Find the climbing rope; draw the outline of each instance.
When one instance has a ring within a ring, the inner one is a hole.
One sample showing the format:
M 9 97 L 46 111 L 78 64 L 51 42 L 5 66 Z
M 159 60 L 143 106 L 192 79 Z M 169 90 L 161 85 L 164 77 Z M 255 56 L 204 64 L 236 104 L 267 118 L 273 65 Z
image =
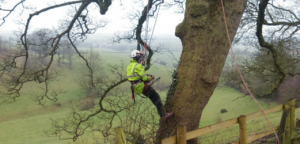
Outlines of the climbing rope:
M 143 59 L 144 63 L 147 57 L 147 49 L 146 51 L 147 41 L 148 30 L 149 16 L 149 8 L 150 0 L 148 0 L 147 8 L 146 21 L 145 33 L 144 46 L 143 50 L 144 56 L 144 61 Z
M 160 3 L 158 9 L 157 14 L 155 20 L 154 26 L 152 32 L 150 39 L 149 44 L 150 45 L 152 38 L 155 28 L 158 16 L 160 8 Z
M 160 4 L 162 4 L 162 2 L 158 4 L 156 5 L 158 5 L 158 9 L 154 24 L 151 36 L 150 37 L 148 45 L 147 42 L 148 31 L 149 19 L 149 14 L 148 16 L 149 12 L 149 8 L 150 0 L 148 0 L 147 10 L 146 21 L 145 33 L 144 46 L 143 50 L 144 56 L 144 60 L 143 60 L 144 62 L 147 58 L 147 51 L 148 51 L 146 47 L 146 46 L 150 46 L 151 41 L 152 39 L 153 33 L 154 33 L 157 20 L 159 13 L 160 8 Z
M 278 144 L 280 144 L 279 138 L 276 132 L 270 123 L 263 108 L 261 106 L 257 101 L 253 95 L 250 91 L 246 83 L 245 82 L 241 73 L 238 65 L 235 58 L 232 48 L 232 46 L 228 30 L 226 19 L 225 12 L 223 4 L 223 0 L 221 0 L 222 7 L 224 19 L 225 26 L 226 28 L 227 36 L 229 41 L 230 47 L 233 57 L 235 63 L 238 71 L 242 80 L 244 85 L 249 93 L 256 103 L 260 108 L 262 111 L 268 123 L 276 137 L 278 142 Z

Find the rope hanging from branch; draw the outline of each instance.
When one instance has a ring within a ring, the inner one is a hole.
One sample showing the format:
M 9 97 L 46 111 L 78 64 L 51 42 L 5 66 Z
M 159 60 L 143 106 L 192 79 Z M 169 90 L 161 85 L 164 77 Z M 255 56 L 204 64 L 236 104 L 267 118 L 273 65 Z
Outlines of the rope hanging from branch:
M 147 44 L 148 29 L 149 21 L 149 8 L 150 0 L 148 0 L 147 11 L 146 20 L 145 35 L 144 41 L 143 52 L 144 55 L 143 62 L 144 65 L 147 58 L 148 49 L 150 48 L 150 45 L 152 38 L 155 28 L 157 20 L 159 13 L 160 8 L 160 4 L 162 4 L 162 3 L 161 1 L 158 5 L 157 3 L 158 7 L 158 9 L 154 24 L 151 36 L 149 40 L 149 43 Z M 140 43 L 139 41 L 138 44 Z
M 261 106 L 257 101 L 249 89 L 243 78 L 242 74 L 241 73 L 238 65 L 235 58 L 232 48 L 232 46 L 228 30 L 226 19 L 224 7 L 223 2 L 223 0 L 221 0 L 222 8 L 223 11 L 224 21 L 226 29 L 227 36 L 229 41 L 230 47 L 233 57 L 235 64 L 242 80 L 244 85 L 246 88 L 248 92 L 254 100 L 258 106 L 259 106 L 263 113 L 268 123 L 276 137 L 278 142 L 278 144 L 280 144 L 279 138 L 276 132 L 270 123 L 263 108 Z
M 144 66 L 145 64 L 145 62 L 147 58 L 147 46 L 148 48 L 147 41 L 148 30 L 149 16 L 149 8 L 150 0 L 148 0 L 147 8 L 146 19 L 145 34 L 144 40 L 143 53 L 144 55 L 143 62 L 142 62 Z

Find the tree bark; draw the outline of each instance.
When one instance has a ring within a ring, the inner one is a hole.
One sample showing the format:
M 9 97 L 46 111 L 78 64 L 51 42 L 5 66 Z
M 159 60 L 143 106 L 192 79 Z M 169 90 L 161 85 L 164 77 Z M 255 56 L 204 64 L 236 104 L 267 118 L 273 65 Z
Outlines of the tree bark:
M 182 42 L 183 48 L 177 73 L 178 81 L 172 83 L 178 83 L 171 86 L 176 87 L 174 92 L 169 92 L 165 106 L 167 112 L 173 111 L 175 115 L 165 122 L 161 122 L 159 129 L 157 132 L 157 139 L 156 143 L 161 143 L 162 139 L 175 134 L 177 124 L 185 124 L 188 132 L 199 128 L 200 119 L 203 110 L 213 93 L 219 81 L 219 78 L 221 73 L 230 48 L 224 23 L 221 0 L 186 0 L 186 6 L 185 17 L 182 23 L 179 24 L 176 29 L 176 36 L 180 38 Z M 237 30 L 246 5 L 247 0 L 223 0 L 224 4 L 228 28 L 231 40 L 233 40 Z M 197 138 L 187 141 L 188 144 L 197 144 Z

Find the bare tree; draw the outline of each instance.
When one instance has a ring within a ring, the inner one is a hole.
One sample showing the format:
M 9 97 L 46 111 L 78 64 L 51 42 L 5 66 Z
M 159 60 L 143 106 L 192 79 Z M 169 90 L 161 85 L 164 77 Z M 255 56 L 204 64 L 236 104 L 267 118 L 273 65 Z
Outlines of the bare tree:
M 50 51 L 51 49 L 51 39 L 55 34 L 49 29 L 40 29 L 35 31 L 27 37 L 30 37 L 28 38 L 30 50 L 34 51 L 36 55 L 37 53 L 39 58 L 46 57 Z
M 79 83 L 85 92 L 86 97 L 99 98 L 99 96 L 101 96 L 103 92 L 103 87 L 100 83 L 96 88 L 92 86 L 96 83 L 97 78 L 98 79 L 102 79 L 105 77 L 103 68 L 104 62 L 101 58 L 99 52 L 96 51 L 92 49 L 90 49 L 85 56 L 88 62 L 91 69 L 92 70 L 88 69 L 82 62 L 82 68 L 83 70 L 81 78 L 79 79 Z
M 48 94 L 49 90 L 48 85 L 49 75 L 49 69 L 53 61 L 55 54 L 59 48 L 59 45 L 62 39 L 68 39 L 72 46 L 79 55 L 82 55 L 78 51 L 75 45 L 77 39 L 85 36 L 85 34 L 93 33 L 97 28 L 105 26 L 106 22 L 102 21 L 93 24 L 88 15 L 88 11 L 87 6 L 94 1 L 73 1 L 71 2 L 67 2 L 60 4 L 53 5 L 35 12 L 29 16 L 25 24 L 25 28 L 20 38 L 21 42 L 20 49 L 21 53 L 15 53 L 11 56 L 12 58 L 10 64 L 3 67 L 9 67 L 18 71 L 19 75 L 15 84 L 8 87 L 8 91 L 7 95 L 11 95 L 11 98 L 15 99 L 15 98 L 20 96 L 19 92 L 25 82 L 32 81 L 34 77 L 43 77 L 46 91 L 44 95 L 41 95 L 39 99 L 42 100 L 45 98 L 55 101 L 57 100 L 49 95 Z M 77 4 L 81 4 L 80 6 L 74 7 L 76 10 L 72 12 L 75 13 L 71 20 L 66 20 L 67 23 L 62 23 L 61 27 L 57 31 L 57 35 L 54 36 L 44 37 L 48 32 L 41 32 L 41 35 L 37 32 L 38 37 L 37 41 L 33 41 L 28 34 L 28 28 L 30 24 L 31 19 L 41 13 L 49 11 L 56 8 L 71 5 L 75 5 Z M 47 43 L 47 47 L 42 47 L 44 53 L 46 48 L 47 50 L 46 55 L 50 57 L 49 61 L 44 68 L 42 67 L 31 73 L 27 73 L 26 69 L 29 57 L 29 52 L 30 46 L 37 46 L 46 41 Z M 104 14 L 110 4 L 110 1 L 101 2 L 95 2 L 100 5 L 102 15 Z M 13 65 L 18 57 L 23 57 L 25 58 L 24 62 L 22 66 Z M 26 1 L 24 0 L 16 4 L 14 9 L 8 10 L 10 14 L 18 5 L 21 5 Z M 4 75 L 5 72 L 10 73 L 6 68 L 1 71 Z M 1 9 L 1 11 L 8 11 L 5 9 Z M 6 18 L 4 16 L 3 20 Z
M 279 30 L 275 30 L 272 34 L 272 35 L 271 39 L 274 35 L 279 34 L 280 39 L 284 40 L 293 39 L 294 35 L 299 31 L 300 20 L 296 14 L 290 10 L 285 9 L 281 7 L 275 5 L 271 3 L 269 3 L 269 0 L 264 0 L 259 4 L 259 8 L 257 22 L 257 31 L 256 35 L 259 41 L 260 46 L 267 51 L 271 53 L 272 58 L 274 67 L 277 74 L 278 74 L 278 78 L 274 81 L 275 85 L 271 87 L 270 93 L 274 92 L 284 80 L 286 78 L 289 76 L 293 76 L 296 74 L 287 72 L 284 70 L 284 66 L 280 65 L 280 53 L 281 53 L 285 52 L 282 50 L 276 50 L 275 46 L 271 43 L 266 41 L 264 36 L 263 35 L 263 31 L 262 26 L 265 25 L 276 26 L 280 26 Z M 280 13 L 276 15 L 272 15 L 268 12 L 269 19 L 270 17 L 270 22 L 268 22 L 265 18 L 265 11 L 268 5 L 276 10 L 278 10 Z M 282 18 L 287 16 L 284 14 L 288 14 L 292 19 L 293 20 L 289 22 L 281 21 L 281 17 Z
M 278 1 L 267 1 L 249 0 L 247 4 L 248 5 L 245 10 L 244 16 L 241 21 L 240 28 L 237 35 L 236 42 L 253 46 L 259 51 L 249 59 L 244 62 L 242 69 L 243 76 L 248 76 L 248 80 L 246 79 L 255 95 L 259 97 L 271 96 L 278 93 L 279 86 L 286 80 L 299 74 L 299 54 L 299 36 L 300 16 L 295 8 L 299 7 L 297 3 L 293 1 L 289 3 L 285 3 L 285 6 L 281 5 Z M 237 83 L 241 84 L 242 82 L 237 74 L 231 76 L 235 77 Z M 256 43 L 258 39 L 259 43 Z
M 40 29 L 33 32 L 33 33 L 28 36 L 28 44 L 29 50 L 33 51 L 34 53 L 38 55 L 38 59 L 40 60 L 42 64 L 47 65 L 47 58 L 51 50 L 51 42 L 52 36 L 53 38 L 55 34 L 49 29 Z

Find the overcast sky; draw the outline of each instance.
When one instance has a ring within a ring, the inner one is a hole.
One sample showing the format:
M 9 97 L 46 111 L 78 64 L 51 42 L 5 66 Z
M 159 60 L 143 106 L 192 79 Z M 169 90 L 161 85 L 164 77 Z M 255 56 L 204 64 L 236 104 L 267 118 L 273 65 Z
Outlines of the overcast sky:
M 100 15 L 98 8 L 94 10 L 89 10 L 96 19 L 105 19 L 109 21 L 108 25 L 104 28 L 99 29 L 96 33 L 109 34 L 113 34 L 114 32 L 129 29 L 132 25 L 128 19 L 125 19 L 127 13 L 131 12 L 135 9 L 141 10 L 142 8 L 141 6 L 135 5 L 131 2 L 134 0 L 118 0 L 114 0 L 108 11 L 105 15 Z M 158 35 L 163 34 L 170 35 L 174 35 L 176 26 L 183 20 L 183 14 L 175 13 L 175 8 L 166 10 L 162 9 L 161 8 L 160 12 L 155 29 L 154 35 L 156 34 Z M 38 16 L 34 17 L 31 22 L 31 31 L 40 28 L 51 28 L 57 26 L 59 20 L 63 19 L 66 14 L 70 8 L 62 7 L 64 8 L 59 8 L 43 13 Z M 26 21 L 30 13 L 33 13 L 34 11 L 24 13 L 20 16 L 20 10 L 19 10 L 12 13 L 9 18 L 6 19 L 6 23 L 0 27 L 0 34 L 5 32 L 6 33 L 14 30 L 18 30 L 21 26 L 14 23 L 18 20 Z M 25 2 L 25 6 L 31 6 L 36 7 L 36 10 L 39 10 L 48 6 L 49 4 L 53 5 L 55 1 L 58 4 L 62 2 L 62 0 L 28 0 Z M 0 8 L 5 8 L 9 9 L 20 0 L 6 0 L 6 4 L 2 4 Z M 154 19 L 150 19 L 149 27 L 153 26 Z M 0 12 L 0 16 L 3 16 L 4 13 Z M 144 5 L 146 4 L 146 0 L 145 1 Z M 64 0 L 67 1 L 71 0 Z

